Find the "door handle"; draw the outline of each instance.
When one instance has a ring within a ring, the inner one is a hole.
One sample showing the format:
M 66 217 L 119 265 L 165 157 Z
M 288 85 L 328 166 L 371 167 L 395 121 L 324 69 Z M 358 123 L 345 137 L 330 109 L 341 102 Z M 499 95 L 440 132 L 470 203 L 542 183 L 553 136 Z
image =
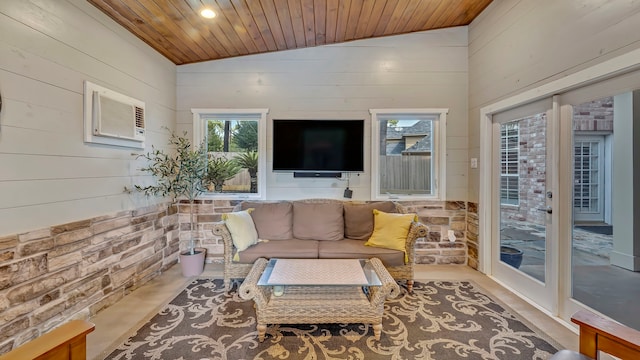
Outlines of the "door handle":
M 538 208 L 535 210 L 542 211 L 543 211 L 547 213 L 548 214 L 552 214 L 552 207 L 550 206 L 545 207 L 547 208 Z

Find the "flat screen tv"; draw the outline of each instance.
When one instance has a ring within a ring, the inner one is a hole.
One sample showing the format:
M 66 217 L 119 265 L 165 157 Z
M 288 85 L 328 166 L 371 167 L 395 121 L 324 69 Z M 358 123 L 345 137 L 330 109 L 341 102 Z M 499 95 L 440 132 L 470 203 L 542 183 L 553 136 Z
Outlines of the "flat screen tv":
M 273 119 L 273 171 L 310 172 L 364 172 L 364 120 L 297 120 Z

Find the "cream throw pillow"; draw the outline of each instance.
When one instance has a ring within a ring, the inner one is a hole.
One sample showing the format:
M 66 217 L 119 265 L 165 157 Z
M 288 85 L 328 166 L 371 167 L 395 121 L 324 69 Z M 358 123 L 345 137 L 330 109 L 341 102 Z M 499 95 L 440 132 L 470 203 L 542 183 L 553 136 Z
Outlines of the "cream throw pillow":
M 402 251 L 405 253 L 405 263 L 409 261 L 405 249 L 406 239 L 408 235 L 410 227 L 413 221 L 417 221 L 417 216 L 414 214 L 396 214 L 386 213 L 375 209 L 373 210 L 374 218 L 374 229 L 372 235 L 365 244 L 367 246 L 379 247 Z
M 253 209 L 252 208 L 242 211 L 223 214 L 222 217 L 231 234 L 233 243 L 237 250 L 238 251 L 242 251 L 255 244 L 258 242 L 258 235 L 252 218 L 250 213 Z

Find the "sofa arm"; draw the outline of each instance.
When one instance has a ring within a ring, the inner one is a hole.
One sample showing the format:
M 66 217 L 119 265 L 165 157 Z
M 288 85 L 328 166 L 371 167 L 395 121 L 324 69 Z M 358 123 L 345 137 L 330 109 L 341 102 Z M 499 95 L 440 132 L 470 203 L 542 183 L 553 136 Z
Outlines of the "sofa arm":
M 415 260 L 415 244 L 417 239 L 426 237 L 428 232 L 428 227 L 420 222 L 412 222 L 405 244 L 406 248 L 405 249 L 407 255 L 410 263 L 413 263 Z
M 371 294 L 371 305 L 375 308 L 382 306 L 384 306 L 384 300 L 391 299 L 397 297 L 400 293 L 400 288 L 393 278 L 386 270 L 382 262 L 377 258 L 370 259 L 371 264 L 379 278 L 382 284 L 381 288 L 375 287 L 370 288 Z
M 234 253 L 234 247 L 231 234 L 228 229 L 224 221 L 222 221 L 213 223 L 212 231 L 214 235 L 221 237 L 223 241 L 224 253 L 224 263 L 231 263 Z
M 258 309 L 259 309 L 267 305 L 268 297 L 266 287 L 257 285 L 257 283 L 267 265 L 268 261 L 264 258 L 258 258 L 255 262 L 249 273 L 240 287 L 238 291 L 239 295 L 242 299 L 249 300 L 253 299 Z

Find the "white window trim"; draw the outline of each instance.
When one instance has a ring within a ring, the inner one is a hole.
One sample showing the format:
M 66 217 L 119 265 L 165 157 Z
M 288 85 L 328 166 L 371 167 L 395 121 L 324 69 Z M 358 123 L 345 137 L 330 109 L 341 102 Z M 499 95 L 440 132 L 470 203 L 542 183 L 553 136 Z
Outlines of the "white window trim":
M 205 193 L 200 198 L 208 198 L 243 199 L 266 199 L 266 184 L 267 172 L 266 168 L 267 148 L 266 142 L 267 120 L 268 108 L 248 109 L 210 108 L 192 108 L 193 118 L 193 143 L 198 144 L 205 140 L 206 132 L 206 122 L 202 120 L 204 116 L 209 116 L 213 115 L 222 117 L 229 116 L 255 116 L 258 120 L 258 153 L 259 157 L 258 164 L 258 190 L 256 194 L 233 193 L 227 194 Z
M 401 109 L 370 109 L 371 119 L 371 170 L 371 200 L 444 200 L 446 197 L 446 119 L 449 109 L 447 108 L 403 108 Z M 430 116 L 434 117 L 432 132 L 439 135 L 433 138 L 432 149 L 436 155 L 432 158 L 434 162 L 434 169 L 437 169 L 437 176 L 431 174 L 434 186 L 434 193 L 430 195 L 406 195 L 396 194 L 388 195 L 379 193 L 380 184 L 378 170 L 379 143 L 380 137 L 379 118 L 387 115 L 409 115 Z
M 507 173 L 503 173 L 501 172 L 500 177 L 506 176 L 507 177 L 514 177 L 518 179 L 518 189 L 520 185 L 519 179 L 520 175 L 519 160 L 516 162 L 517 168 L 517 173 L 509 173 L 507 169 Z M 515 204 L 507 203 L 502 203 L 502 196 L 501 199 L 501 206 L 510 207 L 519 207 L 520 203 L 520 195 L 518 191 L 517 201 Z M 518 141 L 517 142 L 519 145 L 520 141 L 520 127 L 517 123 L 517 135 L 510 135 L 516 137 Z M 517 153 L 517 159 L 520 159 L 520 147 L 518 146 L 514 149 Z M 506 137 L 507 139 L 511 136 L 507 135 Z M 509 163 L 507 160 L 507 164 Z M 502 135 L 501 140 L 502 142 Z M 508 170 L 508 165 L 507 168 Z

